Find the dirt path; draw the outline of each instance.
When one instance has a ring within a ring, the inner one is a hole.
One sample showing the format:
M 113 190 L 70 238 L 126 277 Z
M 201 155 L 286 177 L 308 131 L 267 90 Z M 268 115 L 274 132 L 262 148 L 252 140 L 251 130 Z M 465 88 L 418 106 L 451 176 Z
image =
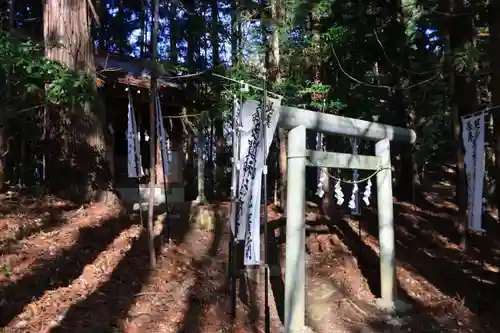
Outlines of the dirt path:
M 71 210 L 65 220 L 46 230 L 35 232 L 26 237 L 16 236 L 16 241 L 10 241 L 1 257 L 0 264 L 4 271 L 0 283 L 0 315 L 3 332 L 121 332 L 125 333 L 146 332 L 198 332 L 243 331 L 248 327 L 248 305 L 238 303 L 238 318 L 233 324 L 228 312 L 230 308 L 228 295 L 227 266 L 227 204 L 217 207 L 219 219 L 216 223 L 218 231 L 212 232 L 190 228 L 184 207 L 171 215 L 178 217 L 170 219 L 172 239 L 170 243 L 166 241 L 164 216 L 158 216 L 155 225 L 158 255 L 158 265 L 154 271 L 149 271 L 146 238 L 137 216 L 123 215 L 99 205 Z M 35 218 L 18 210 L 8 214 L 3 222 L 13 225 L 22 216 L 25 229 L 40 222 Z M 46 205 L 64 205 L 53 202 Z M 3 237 L 9 233 L 6 227 Z
M 3 198 L 0 208 L 0 317 L 2 332 L 112 332 L 116 333 L 165 332 L 207 333 L 216 332 L 264 332 L 264 278 L 261 270 L 256 283 L 249 279 L 240 279 L 236 320 L 231 320 L 227 259 L 228 239 L 227 220 L 229 209 L 227 202 L 209 208 L 215 212 L 214 231 L 201 230 L 189 223 L 189 206 L 178 207 L 170 216 L 172 240 L 167 242 L 165 216 L 158 216 L 155 225 L 158 260 L 157 268 L 151 272 L 148 266 L 147 241 L 138 216 L 124 215 L 100 205 L 78 208 L 51 198 L 42 202 Z M 378 251 L 375 213 L 365 208 L 360 222 L 340 215 L 318 223 L 314 208 L 310 209 L 307 245 L 307 324 L 319 333 L 418 332 L 500 332 L 498 301 L 491 295 L 497 295 L 487 281 L 493 281 L 499 260 L 496 240 L 484 237 L 473 240 L 470 252 L 465 255 L 456 245 L 453 223 L 454 215 L 453 207 L 447 207 L 446 191 L 427 194 L 439 199 L 415 210 L 406 204 L 396 203 L 397 271 L 400 297 L 414 306 L 407 314 L 390 317 L 379 312 L 372 304 L 378 292 Z M 269 209 L 269 221 L 271 332 L 282 330 L 284 287 L 284 224 L 281 216 Z M 480 252 L 477 244 L 489 244 L 487 253 Z

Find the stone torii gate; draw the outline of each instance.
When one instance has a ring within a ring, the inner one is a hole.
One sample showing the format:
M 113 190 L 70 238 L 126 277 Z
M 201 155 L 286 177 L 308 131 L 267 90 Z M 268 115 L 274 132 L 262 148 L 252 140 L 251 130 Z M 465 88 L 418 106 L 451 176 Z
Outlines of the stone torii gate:
M 393 213 L 392 178 L 390 151 L 390 141 L 414 143 L 417 137 L 413 130 L 350 118 L 321 113 L 292 107 L 279 106 L 279 126 L 290 130 L 288 136 L 288 157 L 287 178 L 294 180 L 288 182 L 286 208 L 287 213 L 286 230 L 285 299 L 285 333 L 299 333 L 305 325 L 305 279 L 306 275 L 305 252 L 305 166 L 332 168 L 342 168 L 379 171 L 376 175 L 380 254 L 381 298 L 377 300 L 378 307 L 394 312 L 398 303 L 396 298 L 395 249 Z M 306 129 L 326 134 L 346 136 L 375 141 L 375 156 L 357 155 L 310 150 L 306 148 Z

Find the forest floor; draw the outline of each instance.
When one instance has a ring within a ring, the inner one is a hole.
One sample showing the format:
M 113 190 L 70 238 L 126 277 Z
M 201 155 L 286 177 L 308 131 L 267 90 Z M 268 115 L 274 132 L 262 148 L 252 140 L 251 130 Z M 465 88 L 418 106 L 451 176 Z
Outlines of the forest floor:
M 102 204 L 78 207 L 54 198 L 29 198 L 10 193 L 0 197 L 0 331 L 8 333 L 21 332 L 88 332 L 97 333 L 184 332 L 189 333 L 214 332 L 264 332 L 264 293 L 261 270 L 253 280 L 240 279 L 236 320 L 232 321 L 227 265 L 228 234 L 227 229 L 228 203 L 211 204 L 209 208 L 214 212 L 214 231 L 205 231 L 188 223 L 190 204 L 173 208 L 169 220 L 171 241 L 167 241 L 164 215 L 159 214 L 156 219 L 157 268 L 151 271 L 148 266 L 147 238 L 138 216 L 112 210 Z M 390 316 L 378 311 L 373 303 L 380 290 L 376 211 L 363 207 L 363 215 L 357 220 L 345 214 L 321 220 L 313 206 L 308 207 L 307 252 L 307 310 L 308 324 L 314 331 L 327 333 L 410 332 L 500 332 L 500 304 L 497 283 L 500 260 L 499 228 L 497 223 L 487 223 L 488 236 L 472 236 L 467 254 L 458 247 L 459 236 L 456 230 L 457 211 L 452 202 L 453 188 L 445 181 L 429 186 L 415 208 L 412 204 L 396 202 L 395 208 L 398 296 L 413 307 L 408 312 Z M 269 208 L 271 288 L 270 296 L 272 333 L 282 330 L 283 310 L 284 223 L 281 215 Z

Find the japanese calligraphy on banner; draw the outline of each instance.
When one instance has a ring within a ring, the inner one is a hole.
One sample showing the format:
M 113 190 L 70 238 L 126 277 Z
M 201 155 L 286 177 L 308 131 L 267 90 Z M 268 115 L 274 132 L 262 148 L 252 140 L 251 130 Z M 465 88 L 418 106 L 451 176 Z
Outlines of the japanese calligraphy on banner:
M 482 229 L 483 197 L 484 176 L 485 168 L 485 151 L 484 147 L 485 133 L 485 112 L 478 115 L 465 118 L 462 118 L 462 136 L 465 152 L 464 161 L 467 184 L 468 204 L 468 221 L 469 229 L 476 231 L 485 231 Z
M 238 173 L 238 186 L 236 193 L 234 214 L 231 221 L 233 232 L 237 240 L 245 240 L 244 265 L 255 265 L 260 264 L 260 213 L 262 173 L 264 168 L 266 158 L 277 126 L 279 116 L 278 107 L 282 100 L 267 98 L 266 119 L 261 120 L 262 103 L 251 100 L 245 102 L 241 108 L 241 120 L 238 145 L 239 153 L 238 159 L 241 163 L 241 167 Z M 264 122 L 267 147 L 263 147 L 262 122 Z

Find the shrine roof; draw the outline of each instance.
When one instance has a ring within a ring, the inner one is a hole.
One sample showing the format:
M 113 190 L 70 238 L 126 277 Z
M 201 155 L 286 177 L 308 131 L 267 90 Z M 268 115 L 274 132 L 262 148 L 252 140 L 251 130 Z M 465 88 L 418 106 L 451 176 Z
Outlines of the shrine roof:
M 158 74 L 158 88 L 167 88 L 182 89 L 184 85 L 173 81 L 177 75 L 170 67 L 168 63 L 159 63 L 155 64 L 149 59 L 138 58 L 115 54 L 99 54 L 95 56 L 95 62 L 98 73 L 99 80 L 106 81 L 116 81 L 123 84 L 150 89 L 151 79 L 151 74 L 155 69 Z

